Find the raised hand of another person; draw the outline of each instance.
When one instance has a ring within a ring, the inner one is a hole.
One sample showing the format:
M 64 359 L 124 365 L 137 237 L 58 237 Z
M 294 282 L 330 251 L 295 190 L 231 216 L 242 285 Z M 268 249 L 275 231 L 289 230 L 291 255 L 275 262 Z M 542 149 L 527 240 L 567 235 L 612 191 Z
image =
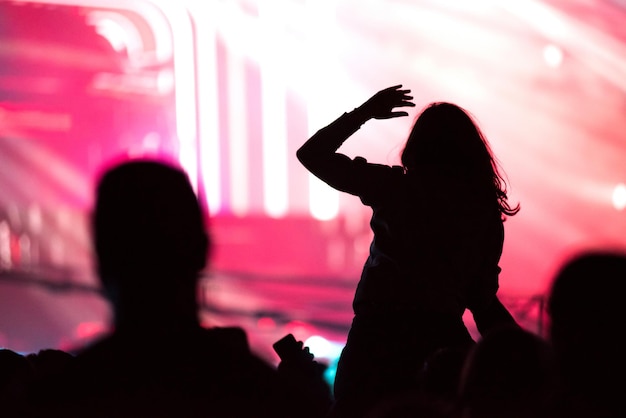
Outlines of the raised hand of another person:
M 395 111 L 394 108 L 405 107 L 413 107 L 416 105 L 411 101 L 414 97 L 410 95 L 411 89 L 402 89 L 402 85 L 397 85 L 381 90 L 375 94 L 356 110 L 366 118 L 383 119 L 388 119 L 397 117 L 408 116 L 407 111 Z

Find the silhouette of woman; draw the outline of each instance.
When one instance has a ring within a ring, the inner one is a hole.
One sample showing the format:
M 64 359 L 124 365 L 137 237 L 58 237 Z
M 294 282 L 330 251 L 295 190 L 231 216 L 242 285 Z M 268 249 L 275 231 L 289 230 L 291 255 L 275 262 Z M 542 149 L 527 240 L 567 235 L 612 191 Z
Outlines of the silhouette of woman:
M 418 372 L 426 358 L 439 347 L 469 347 L 474 342 L 463 321 L 463 313 L 469 308 L 481 333 L 498 325 L 518 325 L 497 297 L 500 269 L 498 265 L 504 242 L 503 220 L 519 211 L 508 204 L 506 184 L 485 138 L 467 112 L 451 103 L 432 103 L 416 119 L 401 155 L 401 167 L 369 163 L 362 157 L 350 158 L 336 150 L 369 119 L 386 119 L 408 116 L 407 112 L 396 108 L 415 107 L 409 90 L 397 85 L 380 91 L 352 112 L 346 113 L 311 137 L 297 152 L 298 159 L 309 171 L 335 189 L 357 196 L 373 210 L 370 224 L 374 235 L 353 302 L 354 318 L 338 367 L 334 383 L 336 416 L 360 416 L 383 396 L 415 386 Z

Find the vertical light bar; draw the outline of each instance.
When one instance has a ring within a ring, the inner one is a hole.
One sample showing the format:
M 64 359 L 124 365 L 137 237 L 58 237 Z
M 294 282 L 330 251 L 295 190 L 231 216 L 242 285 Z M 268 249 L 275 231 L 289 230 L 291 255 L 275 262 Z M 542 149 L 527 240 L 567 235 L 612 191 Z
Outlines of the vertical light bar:
M 179 143 L 179 162 L 187 173 L 195 191 L 198 192 L 198 163 L 197 120 L 194 47 L 195 41 L 192 30 L 193 23 L 185 7 L 177 3 L 166 0 L 151 0 L 158 7 L 170 22 L 173 42 L 173 52 L 175 88 L 176 130 Z
M 215 20 L 217 12 L 213 2 L 193 2 L 193 13 L 197 22 L 196 29 L 197 35 L 196 54 L 198 74 L 198 102 L 199 130 L 198 137 L 200 157 L 200 169 L 204 194 L 210 214 L 218 213 L 222 210 L 221 189 L 221 170 L 219 132 L 219 104 L 217 78 L 216 24 Z
M 259 7 L 260 24 L 263 48 L 260 57 L 262 104 L 263 162 L 263 175 L 264 209 L 267 215 L 275 218 L 283 216 L 287 213 L 288 205 L 287 143 L 285 65 L 284 30 L 281 26 L 285 8 L 284 0 L 261 0 Z
M 333 77 L 337 75 L 331 69 L 335 59 L 333 51 L 335 18 L 333 0 L 307 0 L 307 30 L 308 34 L 307 45 L 310 60 L 309 65 L 307 103 L 309 134 L 313 133 L 333 120 L 338 115 L 330 104 L 334 86 Z M 309 211 L 314 218 L 321 220 L 329 220 L 335 218 L 339 211 L 339 193 L 312 175 L 309 175 Z
M 247 144 L 248 139 L 246 127 L 247 115 L 247 109 L 245 85 L 245 58 L 239 54 L 238 49 L 229 49 L 226 63 L 228 84 L 228 121 L 229 133 L 228 138 L 230 147 L 229 154 L 230 158 L 229 165 L 231 183 L 230 190 L 231 209 L 234 214 L 240 216 L 246 215 L 249 209 L 249 196 L 248 171 L 249 152 Z

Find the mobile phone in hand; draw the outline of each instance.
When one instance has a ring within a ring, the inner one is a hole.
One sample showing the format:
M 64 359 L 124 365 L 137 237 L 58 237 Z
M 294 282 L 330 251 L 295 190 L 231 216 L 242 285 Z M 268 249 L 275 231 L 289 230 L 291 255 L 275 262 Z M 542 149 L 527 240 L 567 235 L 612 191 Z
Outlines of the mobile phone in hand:
M 302 349 L 302 343 L 298 342 L 293 335 L 290 333 L 274 343 L 272 347 L 282 361 L 283 360 L 290 359 L 301 355 Z

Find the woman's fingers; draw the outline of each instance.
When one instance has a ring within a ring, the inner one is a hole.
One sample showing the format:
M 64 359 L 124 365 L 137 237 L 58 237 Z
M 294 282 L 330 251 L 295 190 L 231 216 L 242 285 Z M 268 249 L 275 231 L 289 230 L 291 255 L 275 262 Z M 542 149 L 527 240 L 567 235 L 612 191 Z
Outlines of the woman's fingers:
M 412 102 L 413 97 L 410 93 L 411 89 L 402 89 L 402 85 L 400 84 L 381 90 L 369 99 L 362 107 L 369 116 L 376 119 L 386 119 L 405 116 L 409 113 L 400 111 L 394 112 L 394 108 L 405 107 L 413 107 L 416 105 Z
M 399 104 L 393 107 L 415 107 L 415 104 L 410 102 L 405 102 L 401 104 Z

